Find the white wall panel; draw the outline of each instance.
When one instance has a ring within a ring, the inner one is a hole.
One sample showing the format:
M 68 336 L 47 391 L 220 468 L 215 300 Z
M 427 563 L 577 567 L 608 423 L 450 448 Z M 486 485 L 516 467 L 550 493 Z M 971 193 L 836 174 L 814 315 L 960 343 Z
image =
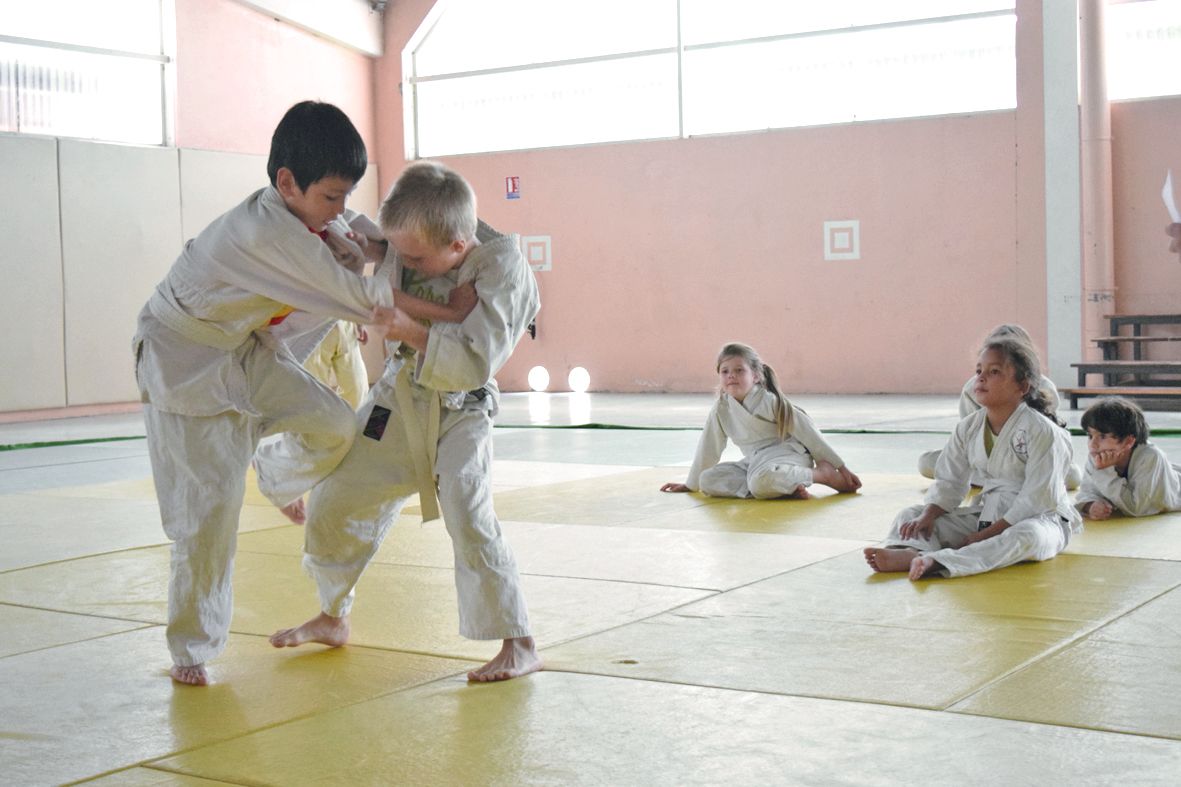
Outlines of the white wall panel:
M 59 241 L 57 154 L 56 139 L 0 135 L 0 170 L 5 188 L 0 189 L 0 316 L 0 412 L 65 406 L 61 245 Z
M 185 240 L 196 237 L 209 223 L 238 204 L 255 191 L 269 184 L 266 168 L 267 156 L 188 149 L 180 149 L 180 193 L 182 212 L 182 233 Z
M 130 347 L 138 312 L 182 248 L 178 150 L 105 144 L 63 139 L 59 141 L 65 312 L 67 404 L 76 405 L 138 400 Z

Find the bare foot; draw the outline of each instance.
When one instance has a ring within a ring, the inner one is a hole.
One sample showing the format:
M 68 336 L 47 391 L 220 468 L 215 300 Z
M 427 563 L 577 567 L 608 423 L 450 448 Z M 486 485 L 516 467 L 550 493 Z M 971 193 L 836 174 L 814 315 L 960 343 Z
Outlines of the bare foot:
M 480 682 L 502 681 L 528 674 L 542 669 L 542 662 L 536 650 L 533 637 L 520 637 L 522 638 L 505 639 L 497 656 L 483 666 L 469 672 L 467 676 L 469 681 Z
M 795 491 L 783 497 L 790 499 L 798 499 L 802 500 L 811 499 L 812 497 L 811 493 L 807 489 L 807 488 L 801 485 L 802 486 L 797 487 Z
M 910 581 L 917 581 L 930 573 L 935 569 L 936 563 L 932 558 L 924 556 L 918 556 L 913 559 L 910 565 L 909 574 Z
M 204 686 L 208 684 L 208 677 L 203 664 L 198 664 L 190 666 L 173 665 L 170 670 L 170 674 L 173 680 L 180 683 L 197 686 Z
M 325 613 L 321 613 L 298 627 L 285 629 L 276 632 L 268 639 L 275 648 L 294 647 L 311 642 L 323 644 L 333 647 L 339 647 L 347 643 L 349 636 L 349 622 L 347 616 L 336 618 Z
M 866 561 L 875 572 L 887 572 L 908 571 L 913 561 L 919 557 L 918 551 L 912 548 L 893 548 L 867 547 L 863 551 Z
M 279 511 L 285 515 L 292 522 L 297 525 L 303 525 L 306 521 L 306 508 L 304 500 L 301 496 L 291 503 L 285 506 L 279 507 Z
M 841 493 L 854 491 L 861 485 L 854 475 L 850 478 L 843 474 L 832 464 L 825 460 L 819 460 L 813 470 L 813 482 L 824 484 Z

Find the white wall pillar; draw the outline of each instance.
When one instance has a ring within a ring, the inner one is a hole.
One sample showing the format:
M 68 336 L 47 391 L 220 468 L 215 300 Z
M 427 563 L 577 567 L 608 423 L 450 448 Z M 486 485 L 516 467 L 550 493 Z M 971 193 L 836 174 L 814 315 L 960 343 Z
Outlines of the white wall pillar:
M 1046 358 L 1047 374 L 1059 385 L 1074 385 L 1078 378 L 1069 364 L 1080 361 L 1083 344 L 1080 132 L 1078 90 L 1078 5 L 1071 0 L 1042 0 L 1045 171 L 1045 236 L 1047 299 L 1047 337 Z
M 1084 301 L 1084 355 L 1089 359 L 1102 359 L 1102 353 L 1092 340 L 1109 332 L 1109 322 L 1104 317 L 1116 311 L 1113 243 L 1112 166 L 1110 105 L 1107 92 L 1105 46 L 1105 0 L 1083 0 L 1080 5 L 1081 112 L 1082 230 Z

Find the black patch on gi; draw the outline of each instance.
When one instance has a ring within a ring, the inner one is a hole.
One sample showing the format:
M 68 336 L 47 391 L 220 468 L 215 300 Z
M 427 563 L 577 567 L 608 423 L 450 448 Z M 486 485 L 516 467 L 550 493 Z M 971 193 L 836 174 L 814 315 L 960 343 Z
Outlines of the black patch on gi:
M 375 440 L 380 441 L 384 433 L 391 411 L 379 405 L 374 405 L 369 418 L 363 431 L 364 436 Z

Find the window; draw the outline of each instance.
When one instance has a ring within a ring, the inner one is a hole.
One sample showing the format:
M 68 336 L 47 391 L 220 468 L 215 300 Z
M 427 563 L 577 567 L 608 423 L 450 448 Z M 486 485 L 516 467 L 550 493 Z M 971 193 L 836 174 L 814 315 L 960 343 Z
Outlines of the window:
M 409 156 L 424 156 L 716 133 L 871 119 L 987 110 L 1015 107 L 1014 0 L 784 0 L 597 0 L 452 0 L 441 5 L 404 52 Z
M 1136 2 L 1113 3 L 1107 8 L 1106 23 L 1108 95 L 1112 99 L 1181 94 L 1181 0 L 1140 0 Z
M 11 2 L 0 5 L 0 127 L 0 131 L 75 137 L 158 145 L 166 142 L 165 70 L 170 62 L 164 47 L 165 16 L 171 0 L 113 0 L 99 4 L 89 0 L 43 0 L 39 2 Z

